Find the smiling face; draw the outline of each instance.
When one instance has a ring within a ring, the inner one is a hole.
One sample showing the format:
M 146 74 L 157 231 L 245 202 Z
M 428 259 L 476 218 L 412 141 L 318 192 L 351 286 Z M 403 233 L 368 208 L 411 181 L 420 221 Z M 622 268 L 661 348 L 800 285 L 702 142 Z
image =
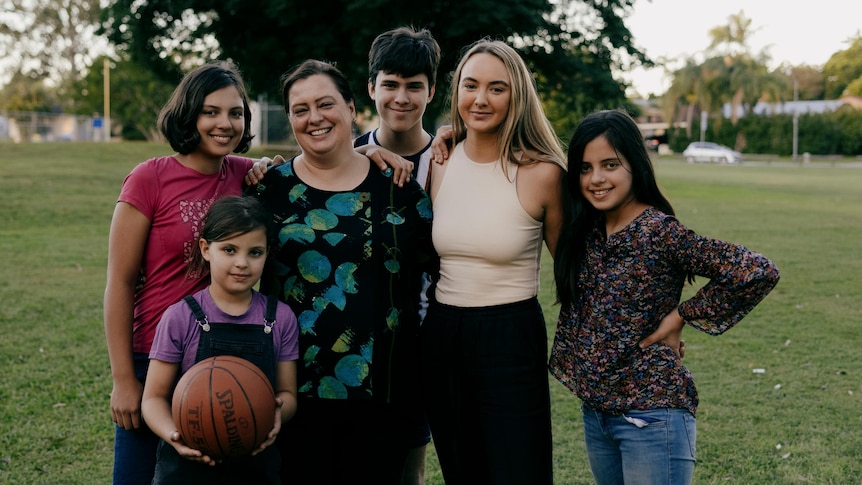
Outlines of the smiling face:
M 469 132 L 480 133 L 496 133 L 499 129 L 508 115 L 511 96 L 511 84 L 510 77 L 503 61 L 491 54 L 485 53 L 478 53 L 471 56 L 463 66 L 458 84 L 458 100 L 457 105 L 459 114 Z
M 368 89 L 370 97 L 374 100 L 377 112 L 381 119 L 381 125 L 397 133 L 404 133 L 416 128 L 421 129 L 422 117 L 428 104 L 433 99 L 434 88 L 429 86 L 428 77 L 424 74 L 407 77 L 382 71 L 378 73 L 374 84 L 369 83 Z
M 261 228 L 242 234 L 232 236 L 222 240 L 209 242 L 203 239 L 199 241 L 202 257 L 209 265 L 212 291 L 222 294 L 237 295 L 250 291 L 260 278 L 262 273 L 267 252 L 267 242 L 265 230 Z
M 346 148 L 352 152 L 352 123 L 355 111 L 352 101 L 346 102 L 331 78 L 324 74 L 316 74 L 306 78 L 295 81 L 289 89 L 289 98 L 288 111 L 292 129 L 301 148 L 307 156 L 318 157 L 337 152 Z
M 242 139 L 245 123 L 243 99 L 235 86 L 229 86 L 213 92 L 205 97 L 201 111 L 198 115 L 196 124 L 201 140 L 195 151 L 209 158 L 216 158 L 220 159 L 234 151 Z
M 583 197 L 595 208 L 606 213 L 624 214 L 636 204 L 633 189 L 631 168 L 628 162 L 620 156 L 604 136 L 598 136 L 585 145 L 582 162 L 579 168 L 580 174 L 580 186 Z

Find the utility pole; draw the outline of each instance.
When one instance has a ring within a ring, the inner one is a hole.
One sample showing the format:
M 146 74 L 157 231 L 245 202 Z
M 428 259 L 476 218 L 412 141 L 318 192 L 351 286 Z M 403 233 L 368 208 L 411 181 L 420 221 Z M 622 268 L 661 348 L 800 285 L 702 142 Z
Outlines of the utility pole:
M 103 85 L 104 107 L 103 124 L 104 140 L 109 143 L 111 135 L 110 98 L 110 62 L 106 56 L 103 61 L 103 74 L 104 78 Z
M 793 122 L 792 145 L 792 159 L 796 160 L 798 156 L 798 111 L 798 80 L 794 75 L 793 79 L 794 91 L 794 105 Z

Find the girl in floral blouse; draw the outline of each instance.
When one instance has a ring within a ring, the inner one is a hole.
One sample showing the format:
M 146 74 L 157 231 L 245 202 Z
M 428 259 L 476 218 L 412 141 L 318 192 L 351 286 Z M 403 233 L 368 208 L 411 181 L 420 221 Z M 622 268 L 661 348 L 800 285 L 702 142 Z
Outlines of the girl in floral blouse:
M 692 376 L 680 361 L 680 335 L 685 323 L 712 335 L 722 334 L 749 313 L 778 283 L 779 273 L 775 265 L 762 255 L 734 244 L 699 236 L 678 222 L 667 199 L 661 194 L 640 131 L 631 117 L 621 111 L 600 111 L 587 116 L 577 128 L 569 144 L 568 213 L 555 256 L 555 278 L 562 307 L 550 361 L 550 372 L 582 400 L 586 447 L 592 471 L 598 485 L 633 483 L 664 484 L 689 484 L 695 464 L 695 415 L 698 399 Z M 683 285 L 697 274 L 711 280 L 691 298 L 680 303 Z

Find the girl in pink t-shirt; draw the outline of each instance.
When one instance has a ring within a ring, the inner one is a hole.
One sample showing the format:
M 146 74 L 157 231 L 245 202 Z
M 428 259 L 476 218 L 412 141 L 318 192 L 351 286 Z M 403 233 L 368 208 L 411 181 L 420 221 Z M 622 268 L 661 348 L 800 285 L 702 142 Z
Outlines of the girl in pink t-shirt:
M 247 94 L 240 76 L 231 63 L 219 62 L 204 65 L 185 76 L 159 115 L 158 126 L 176 154 L 152 159 L 137 166 L 126 178 L 113 215 L 110 231 L 106 288 L 104 300 L 104 322 L 112 373 L 111 414 L 116 427 L 114 453 L 114 483 L 151 483 L 155 464 L 158 439 L 141 420 L 141 400 L 149 353 L 157 323 L 168 306 L 206 287 L 208 281 L 204 272 L 187 275 L 187 265 L 200 233 L 203 217 L 214 200 L 227 195 L 240 195 L 243 185 L 243 178 L 254 162 L 250 159 L 228 155 L 248 151 L 253 137 L 250 130 L 251 113 Z

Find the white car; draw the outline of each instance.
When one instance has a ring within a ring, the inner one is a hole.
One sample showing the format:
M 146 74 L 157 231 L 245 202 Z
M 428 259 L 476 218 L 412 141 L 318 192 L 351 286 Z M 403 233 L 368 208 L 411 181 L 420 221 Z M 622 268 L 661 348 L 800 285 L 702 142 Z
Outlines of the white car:
M 710 142 L 692 142 L 683 152 L 683 156 L 687 162 L 691 163 L 698 162 L 714 162 L 730 164 L 740 163 L 742 154 L 726 146 Z

